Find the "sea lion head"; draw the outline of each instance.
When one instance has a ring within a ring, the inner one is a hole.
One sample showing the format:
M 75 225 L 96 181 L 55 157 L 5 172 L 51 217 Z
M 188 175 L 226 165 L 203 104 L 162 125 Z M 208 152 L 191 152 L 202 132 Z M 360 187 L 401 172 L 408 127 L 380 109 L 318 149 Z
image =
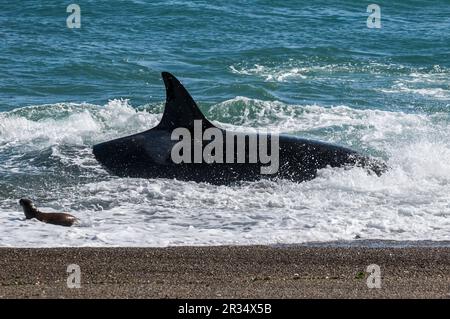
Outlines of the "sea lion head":
M 35 218 L 36 216 L 37 210 L 33 203 L 30 199 L 22 198 L 24 199 L 20 199 L 19 203 L 22 207 L 25 215 L 27 219 Z

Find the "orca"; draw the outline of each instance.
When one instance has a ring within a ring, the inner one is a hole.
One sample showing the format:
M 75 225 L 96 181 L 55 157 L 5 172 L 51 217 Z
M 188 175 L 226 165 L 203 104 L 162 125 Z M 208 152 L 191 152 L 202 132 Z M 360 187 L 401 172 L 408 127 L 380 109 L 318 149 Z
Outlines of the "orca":
M 265 132 L 238 132 L 225 130 L 214 125 L 205 117 L 191 96 L 181 83 L 169 72 L 161 72 L 166 90 L 166 100 L 162 119 L 156 127 L 140 133 L 93 145 L 93 154 L 106 170 L 112 174 L 123 177 L 174 179 L 223 185 L 244 181 L 254 181 L 262 179 L 288 179 L 299 183 L 316 178 L 318 170 L 328 167 L 349 167 L 358 166 L 366 168 L 368 173 L 382 174 L 388 167 L 383 162 L 361 154 L 348 148 L 332 144 L 284 134 L 276 135 Z

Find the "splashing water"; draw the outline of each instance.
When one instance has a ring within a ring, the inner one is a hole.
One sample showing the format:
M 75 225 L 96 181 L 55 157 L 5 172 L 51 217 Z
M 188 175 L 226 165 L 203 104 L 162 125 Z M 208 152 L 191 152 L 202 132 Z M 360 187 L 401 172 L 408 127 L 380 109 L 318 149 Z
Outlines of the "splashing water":
M 373 176 L 358 168 L 347 170 L 337 168 L 321 170 L 315 180 L 299 184 L 288 181 L 262 181 L 230 186 L 218 186 L 173 180 L 117 178 L 106 173 L 93 158 L 91 147 L 97 142 L 149 129 L 157 124 L 161 116 L 161 105 L 148 105 L 135 109 L 125 100 L 113 100 L 103 107 L 89 104 L 59 104 L 28 107 L 0 114 L 1 190 L 0 210 L 5 222 L 1 224 L 2 246 L 102 246 L 106 245 L 159 246 L 174 245 L 292 243 L 316 241 L 351 240 L 356 236 L 373 239 L 416 240 L 444 240 L 448 238 L 450 206 L 450 143 L 449 116 L 446 112 L 429 115 L 373 110 L 357 110 L 344 106 L 326 108 L 316 105 L 302 106 L 237 97 L 212 106 L 207 114 L 223 127 L 234 128 L 236 124 L 246 127 L 269 127 L 275 131 L 303 135 L 349 146 L 385 158 L 392 169 L 380 177 Z M 82 226 L 67 229 L 23 220 L 15 201 L 22 196 L 35 197 L 41 209 L 49 211 L 68 210 L 83 220 Z

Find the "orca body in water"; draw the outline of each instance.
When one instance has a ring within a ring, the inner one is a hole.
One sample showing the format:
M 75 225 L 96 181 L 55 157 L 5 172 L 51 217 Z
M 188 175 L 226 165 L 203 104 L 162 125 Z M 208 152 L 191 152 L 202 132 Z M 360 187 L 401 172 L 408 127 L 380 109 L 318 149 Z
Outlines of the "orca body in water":
M 365 167 L 368 171 L 379 175 L 387 169 L 385 164 L 370 157 L 362 155 L 350 149 L 336 145 L 283 134 L 278 135 L 262 132 L 240 132 L 228 131 L 217 127 L 207 120 L 183 85 L 171 73 L 163 72 L 162 75 L 166 89 L 166 102 L 162 119 L 156 127 L 140 133 L 94 145 L 93 152 L 96 159 L 111 173 L 122 177 L 163 178 L 218 184 L 228 184 L 241 181 L 252 181 L 264 178 L 280 178 L 300 182 L 312 179 L 316 176 L 318 170 L 327 167 L 358 166 Z

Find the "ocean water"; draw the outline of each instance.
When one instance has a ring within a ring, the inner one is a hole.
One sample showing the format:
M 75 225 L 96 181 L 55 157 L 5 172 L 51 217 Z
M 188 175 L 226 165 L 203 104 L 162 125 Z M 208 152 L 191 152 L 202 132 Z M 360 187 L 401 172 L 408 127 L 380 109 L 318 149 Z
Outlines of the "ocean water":
M 239 1 L 73 1 L 81 7 L 81 29 L 68 29 L 66 7 L 71 1 L 21 1 L 3 1 L 0 5 L 0 222 L 0 246 L 43 247 L 66 246 L 147 246 L 245 244 L 283 244 L 353 240 L 357 238 L 408 241 L 449 241 L 450 226 L 450 1 L 376 1 L 381 8 L 381 29 L 367 29 L 367 5 L 374 1 Z M 96 143 L 145 130 L 156 125 L 161 117 L 165 97 L 160 71 L 171 71 L 185 84 L 208 118 L 224 128 L 262 128 L 337 143 L 383 159 L 391 169 L 379 178 L 358 169 L 322 169 L 315 180 L 302 183 L 286 181 L 262 181 L 229 186 L 217 186 L 172 180 L 119 178 L 108 174 L 94 159 L 91 148 Z M 69 229 L 25 219 L 17 201 L 22 197 L 31 197 L 42 211 L 68 211 L 81 219 L 81 224 Z

